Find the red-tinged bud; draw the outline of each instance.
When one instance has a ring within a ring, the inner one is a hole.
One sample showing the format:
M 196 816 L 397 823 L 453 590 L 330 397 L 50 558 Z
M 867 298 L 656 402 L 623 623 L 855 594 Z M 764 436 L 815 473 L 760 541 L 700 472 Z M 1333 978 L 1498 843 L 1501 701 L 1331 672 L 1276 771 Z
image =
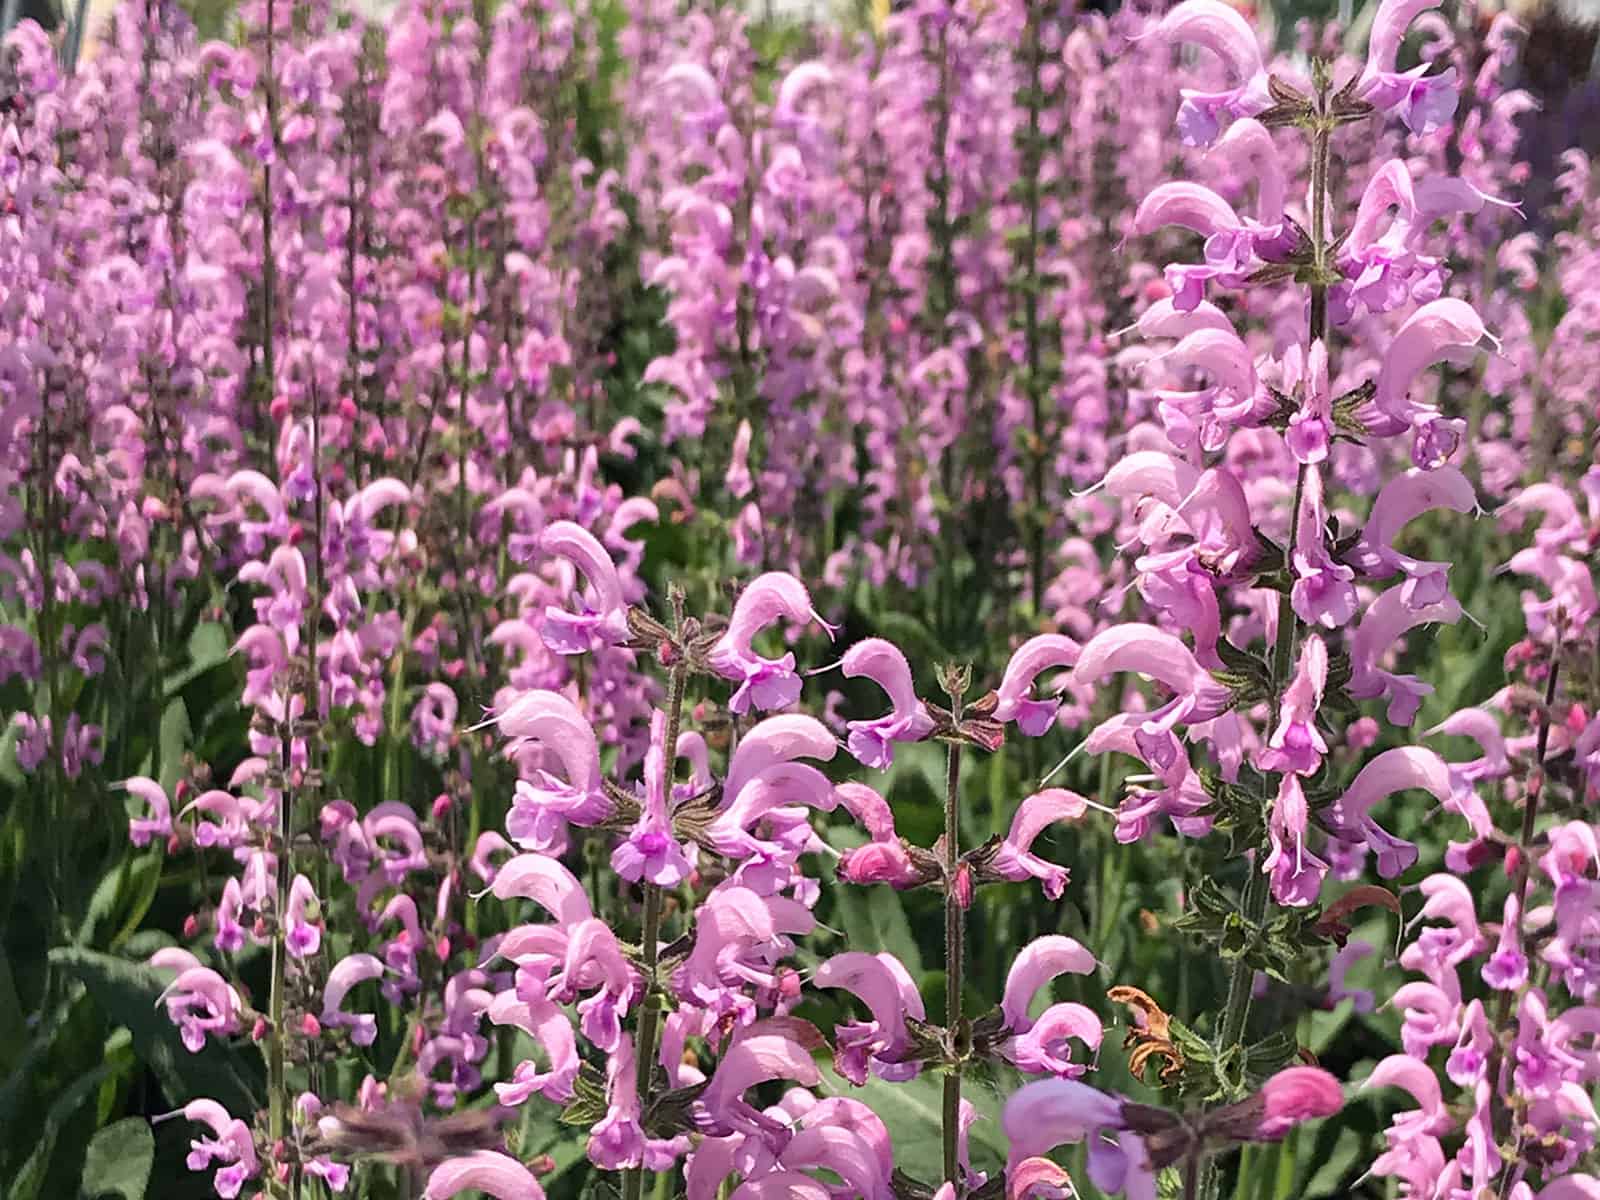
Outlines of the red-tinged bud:
M 1569 731 L 1575 736 L 1581 734 L 1587 728 L 1588 722 L 1587 714 L 1581 704 L 1573 703 L 1569 709 L 1564 723 Z
M 250 1035 L 252 1042 L 260 1043 L 268 1037 L 270 1029 L 269 1024 L 265 1017 L 258 1016 L 253 1024 Z
M 959 907 L 964 910 L 970 908 L 973 897 L 973 880 L 970 865 L 963 861 L 957 869 L 953 883 L 953 894 Z
M 412 1039 L 413 1043 L 412 1054 L 419 1054 L 424 1045 L 426 1037 L 425 1029 L 419 1024 L 415 1029 Z
M 451 952 L 451 941 L 449 937 L 445 935 L 441 935 L 437 940 L 435 944 L 435 950 L 437 955 L 441 961 L 445 961 L 449 959 Z
M 442 821 L 451 808 L 451 797 L 446 793 L 441 793 L 432 801 L 432 816 L 435 821 Z
M 182 839 L 176 831 L 167 838 L 166 849 L 168 854 L 175 854 L 181 849 L 182 843 Z
M 287 418 L 291 408 L 290 401 L 287 396 L 279 395 L 274 397 L 269 407 L 269 414 L 274 421 L 281 423 Z
M 183 935 L 185 939 L 192 939 L 197 936 L 200 928 L 200 922 L 197 914 L 191 913 L 185 919 L 183 925 Z
M 548 1154 L 541 1154 L 530 1160 L 525 1164 L 528 1170 L 536 1176 L 548 1174 L 554 1170 L 556 1165 L 554 1158 Z
M 177 781 L 174 790 L 174 799 L 175 803 L 181 805 L 185 803 L 190 793 L 191 789 L 188 779 L 181 779 Z
M 1152 303 L 1168 297 L 1172 294 L 1171 289 L 1162 276 L 1156 276 L 1147 281 L 1143 289 L 1145 298 L 1148 302 Z
M 318 1038 L 322 1032 L 319 1020 L 312 1014 L 308 1012 L 303 1015 L 300 1024 L 301 1033 L 308 1038 Z
M 470 933 L 463 933 L 461 938 L 464 950 L 471 952 L 477 950 L 480 944 L 480 939 Z
M 801 991 L 801 980 L 798 972 L 786 969 L 779 972 L 777 979 L 779 996 L 786 1000 L 793 1000 L 799 998 Z
M 281 1139 L 274 1144 L 272 1150 L 275 1161 L 274 1174 L 278 1182 L 286 1184 L 289 1180 L 292 1169 L 292 1164 L 284 1160 L 283 1155 L 286 1149 L 285 1143 Z
M 1518 870 L 1522 859 L 1522 852 L 1519 846 L 1510 846 L 1506 848 L 1503 866 L 1504 871 L 1507 876 L 1514 876 Z
M 338 409 L 339 416 L 347 421 L 354 422 L 359 414 L 359 409 L 350 397 L 346 396 L 340 398 Z
M 270 933 L 270 927 L 264 916 L 258 916 L 255 920 L 252 927 L 252 932 L 253 936 L 259 939 L 264 938 Z

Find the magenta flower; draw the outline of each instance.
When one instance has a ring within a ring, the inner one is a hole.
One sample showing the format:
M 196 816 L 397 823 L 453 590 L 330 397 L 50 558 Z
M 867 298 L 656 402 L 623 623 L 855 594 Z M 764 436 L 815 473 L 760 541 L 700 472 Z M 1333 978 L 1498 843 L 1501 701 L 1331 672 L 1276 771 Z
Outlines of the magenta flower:
M 1419 373 L 1440 361 L 1456 361 L 1477 346 L 1487 335 L 1483 321 L 1468 303 L 1452 297 L 1432 301 L 1413 312 L 1396 332 L 1383 358 L 1369 415 L 1361 417 L 1369 433 L 1379 436 L 1394 436 L 1423 426 L 1418 421 L 1438 415 L 1434 407 L 1412 400 L 1410 391 Z
M 1303 642 L 1296 671 L 1283 695 L 1278 723 L 1256 761 L 1263 771 L 1290 772 L 1303 776 L 1315 775 L 1328 751 L 1327 744 L 1316 725 L 1316 717 L 1322 703 L 1328 669 L 1327 647 L 1321 638 L 1313 633 Z
M 1073 672 L 1073 682 L 1087 687 L 1112 674 L 1130 670 L 1154 678 L 1176 693 L 1174 699 L 1149 714 L 1135 736 L 1145 757 L 1171 762 L 1181 753 L 1171 732 L 1177 725 L 1207 722 L 1227 711 L 1233 703 L 1232 691 L 1212 678 L 1182 641 L 1172 634 L 1149 625 L 1130 623 L 1102 630 L 1084 646 Z
M 1035 680 L 1046 671 L 1073 667 L 1078 662 L 1080 647 L 1076 641 L 1061 634 L 1042 634 L 1029 639 L 1014 651 L 1007 664 L 998 691 L 998 703 L 992 715 L 994 720 L 1005 723 L 1015 721 L 1019 729 L 1028 736 L 1040 736 L 1052 726 L 1060 703 L 1059 699 L 1033 700 L 1031 695 Z
M 613 851 L 610 864 L 621 878 L 631 881 L 647 881 L 663 888 L 674 888 L 688 876 L 692 866 L 684 846 L 674 837 L 667 799 L 668 786 L 666 765 L 660 742 L 664 735 L 666 714 L 656 711 L 651 720 L 651 745 L 644 762 L 644 801 L 638 822 Z
M 1446 593 L 1438 603 L 1415 608 L 1407 604 L 1402 588 L 1390 588 L 1371 603 L 1350 641 L 1351 679 L 1347 691 L 1355 699 L 1387 698 L 1387 720 L 1396 725 L 1410 725 L 1423 701 L 1434 689 L 1414 676 L 1392 673 L 1378 665 L 1397 639 L 1412 628 L 1436 622 L 1454 623 L 1461 617 L 1461 609 L 1454 597 Z
M 1339 1081 L 1325 1070 L 1309 1066 L 1292 1066 L 1279 1071 L 1266 1081 L 1259 1094 L 1265 1106 L 1259 1124 L 1249 1140 L 1272 1141 L 1280 1139 L 1294 1127 L 1306 1121 L 1329 1116 L 1339 1111 L 1343 1104 L 1343 1094 Z
M 893 744 L 898 741 L 911 742 L 924 740 L 933 730 L 933 720 L 915 694 L 911 670 L 903 653 L 891 643 L 881 638 L 869 638 L 852 646 L 843 658 L 842 669 L 845 677 L 871 677 L 888 695 L 894 707 L 888 715 L 868 721 L 849 721 L 847 745 L 850 751 L 863 765 L 877 769 L 887 769 L 893 761 Z
M 1396 71 L 1397 53 L 1407 30 L 1418 15 L 1438 6 L 1438 0 L 1381 0 L 1371 28 L 1367 59 L 1357 87 L 1357 95 L 1385 112 L 1397 111 L 1410 132 L 1425 135 L 1447 124 L 1455 113 L 1457 98 L 1455 68 L 1428 77 L 1426 63 L 1406 72 Z
M 1301 504 L 1296 517 L 1297 534 L 1292 563 L 1295 579 L 1290 593 L 1295 614 L 1306 623 L 1333 629 L 1349 623 L 1357 611 L 1357 600 L 1353 583 L 1354 569 L 1332 560 L 1326 545 L 1327 512 L 1324 503 L 1320 468 L 1312 466 L 1304 469 L 1305 484 Z
M 198 1053 L 203 1047 L 208 1036 L 227 1036 L 240 1032 L 243 1003 L 237 991 L 212 969 L 198 966 L 191 966 L 180 971 L 176 978 L 158 997 L 158 1003 L 165 1002 L 169 1019 L 179 1027 L 181 1040 L 189 1053 Z
M 1062 973 L 1093 974 L 1097 965 L 1094 956 L 1074 939 L 1060 935 L 1048 935 L 1034 940 L 1018 953 L 1008 973 L 1001 1006 L 1005 1028 L 1015 1034 L 1026 1033 L 1033 1025 L 1028 1011 L 1039 990 Z
M 547 999 L 523 1000 L 517 993 L 507 991 L 497 995 L 487 1009 L 489 1020 L 496 1025 L 511 1025 L 521 1030 L 539 1045 L 549 1066 L 542 1070 L 531 1058 L 517 1064 L 510 1081 L 494 1084 L 499 1103 L 509 1106 L 521 1105 L 535 1092 L 554 1102 L 565 1104 L 573 1098 L 573 1085 L 581 1065 L 571 1022 L 558 1005 Z
M 129 819 L 129 840 L 134 846 L 145 847 L 154 838 L 166 839 L 172 832 L 170 802 L 165 791 L 157 781 L 143 776 L 136 776 L 128 779 L 121 786 L 146 804 L 149 814 L 148 818 L 133 817 Z
M 575 592 L 576 612 L 552 606 L 545 609 L 542 635 L 546 645 L 559 654 L 578 654 L 627 641 L 629 634 L 622 586 L 613 562 L 601 543 L 585 529 L 571 521 L 557 521 L 546 527 L 540 539 L 540 545 L 546 552 L 565 558 L 576 566 L 588 583 L 593 599 L 587 600 Z
M 892 1082 L 912 1078 L 921 1070 L 919 1062 L 902 1063 L 899 1058 L 910 1045 L 905 1023 L 907 1015 L 918 1021 L 926 1019 L 923 1003 L 913 980 L 898 959 L 888 953 L 870 954 L 852 951 L 832 956 L 818 967 L 812 979 L 816 987 L 845 989 L 859 998 L 867 1007 L 873 1018 L 870 1022 L 851 1021 L 835 1028 L 834 1061 L 837 1073 L 857 1086 L 865 1084 L 869 1071 Z
M 154 1118 L 159 1121 L 181 1114 L 188 1121 L 204 1124 L 212 1130 L 212 1136 L 192 1139 L 186 1165 L 190 1171 L 204 1171 L 214 1163 L 222 1164 L 212 1179 L 218 1196 L 230 1200 L 239 1195 L 245 1182 L 257 1176 L 260 1168 L 250 1127 L 244 1120 L 232 1117 L 216 1100 L 198 1099 L 190 1102 L 179 1111 Z
M 1392 794 L 1413 788 L 1428 791 L 1442 804 L 1451 798 L 1452 786 L 1448 764 L 1431 751 L 1419 747 L 1405 746 L 1384 751 L 1369 761 L 1328 811 L 1330 821 L 1350 840 L 1366 842 L 1378 855 L 1378 871 L 1384 878 L 1392 878 L 1416 862 L 1417 847 L 1393 837 L 1379 827 L 1370 815 L 1371 808 L 1380 800 Z
M 784 708 L 798 700 L 803 682 L 795 670 L 794 654 L 786 652 L 780 659 L 769 659 L 756 654 L 750 645 L 757 634 L 781 618 L 800 625 L 816 619 L 831 635 L 831 629 L 813 610 L 806 587 L 794 576 L 781 572 L 770 572 L 755 579 L 744 589 L 735 605 L 727 630 L 711 649 L 708 662 L 719 675 L 739 684 L 728 705 L 733 712 L 743 714 L 753 706 L 761 711 Z
M 323 993 L 323 1006 L 320 1016 L 320 1022 L 324 1029 L 349 1028 L 351 1039 L 357 1046 L 369 1046 L 375 1041 L 377 1032 L 376 1019 L 372 1014 L 345 1012 L 342 1006 L 347 993 L 359 983 L 378 978 L 385 972 L 384 964 L 372 954 L 354 953 L 343 958 L 330 971 Z
M 1182 142 L 1191 146 L 1207 146 L 1216 138 L 1223 113 L 1235 118 L 1254 116 L 1272 105 L 1260 49 L 1255 32 L 1236 9 L 1220 0 L 1184 0 L 1168 12 L 1152 33 L 1167 42 L 1195 44 L 1210 50 L 1218 57 L 1232 86 L 1222 92 L 1206 93 L 1184 88 L 1177 123 Z
M 592 727 L 568 698 L 556 692 L 536 690 L 522 694 L 493 721 L 511 740 L 511 752 L 520 758 L 536 746 L 557 760 L 565 779 L 542 766 L 532 771 L 532 778 L 518 779 L 506 827 L 513 841 L 527 849 L 543 849 L 562 840 L 561 822 L 590 827 L 611 814 L 612 803 L 603 790 L 598 743 Z
M 1270 851 L 1261 864 L 1261 870 L 1271 874 L 1273 897 L 1286 906 L 1308 906 L 1317 900 L 1328 865 L 1305 847 L 1309 818 L 1309 809 L 1299 775 L 1287 771 L 1282 776 L 1270 818 L 1268 831 Z
M 308 918 L 307 913 L 318 905 L 310 880 L 298 873 L 291 882 L 286 917 L 285 947 L 291 956 L 301 959 L 316 953 L 321 943 L 321 925 L 319 921 Z
M 1429 471 L 1411 469 L 1390 479 L 1375 498 L 1361 537 L 1349 560 L 1366 576 L 1380 580 L 1400 571 L 1406 576 L 1402 598 L 1412 609 L 1440 603 L 1445 598 L 1448 563 L 1418 561 L 1395 551 L 1393 543 L 1408 523 L 1427 512 L 1444 507 L 1460 514 L 1477 510 L 1476 492 L 1469 480 L 1454 466 L 1443 465 Z
M 502 865 L 490 889 L 497 899 L 523 898 L 532 900 L 555 918 L 558 927 L 571 928 L 594 916 L 581 882 L 564 865 L 555 859 L 536 853 L 520 854 Z
M 1005 879 L 1020 881 L 1031 877 L 1041 880 L 1045 894 L 1052 900 L 1059 900 L 1070 877 L 1068 869 L 1042 860 L 1031 852 L 1032 844 L 1045 829 L 1058 821 L 1079 819 L 1087 809 L 1087 802 L 1082 796 L 1063 788 L 1046 788 L 1026 798 L 1018 808 L 1008 834 L 987 865 L 988 870 Z
M 1169 263 L 1163 272 L 1172 293 L 1171 302 L 1176 312 L 1189 313 L 1205 302 L 1205 286 L 1213 279 L 1223 286 L 1239 286 L 1255 267 L 1257 235 L 1222 197 L 1207 187 L 1189 182 L 1166 182 L 1153 189 L 1140 204 L 1134 216 L 1134 232 L 1144 237 L 1170 224 L 1185 227 L 1203 236 L 1202 264 Z M 1225 328 L 1199 328 L 1186 335 L 1232 333 L 1231 323 L 1225 323 Z
M 1502 925 L 1496 949 L 1481 969 L 1481 976 L 1486 984 L 1498 991 L 1516 991 L 1526 983 L 1528 978 L 1528 961 L 1523 951 L 1520 926 L 1522 915 L 1517 896 L 1513 892 L 1504 902 Z
M 814 1027 L 803 1021 L 786 1017 L 772 1017 L 739 1028 L 732 1037 L 716 1069 L 694 1107 L 697 1123 L 708 1133 L 719 1135 L 737 1131 L 757 1135 L 773 1132 L 771 1119 L 763 1116 L 743 1098 L 746 1091 L 757 1084 L 779 1079 L 791 1080 L 803 1087 L 815 1087 L 822 1080 L 811 1053 L 824 1043 Z
M 497 1151 L 479 1150 L 464 1156 L 445 1160 L 429 1173 L 423 1200 L 451 1200 L 459 1194 L 470 1189 L 481 1192 L 497 1200 L 544 1200 L 545 1193 L 531 1172 L 515 1159 Z

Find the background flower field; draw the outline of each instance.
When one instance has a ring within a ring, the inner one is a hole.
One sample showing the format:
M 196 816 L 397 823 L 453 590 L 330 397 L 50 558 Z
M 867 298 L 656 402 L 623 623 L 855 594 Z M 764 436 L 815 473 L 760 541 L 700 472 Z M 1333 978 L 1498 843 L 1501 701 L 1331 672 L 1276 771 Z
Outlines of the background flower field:
M 366 1196 L 990 1196 L 1599 1197 L 1600 611 L 1600 188 L 1583 147 L 1585 101 L 1510 14 L 1384 0 L 1346 29 L 1282 22 L 1272 38 L 1213 0 L 1106 14 L 1042 0 L 922 0 L 848 28 L 767 25 L 700 3 L 405 2 L 380 26 L 320 0 L 255 0 L 210 39 L 174 3 L 126 0 L 93 57 L 23 21 L 0 48 L 0 1165 L 5 1197 Z

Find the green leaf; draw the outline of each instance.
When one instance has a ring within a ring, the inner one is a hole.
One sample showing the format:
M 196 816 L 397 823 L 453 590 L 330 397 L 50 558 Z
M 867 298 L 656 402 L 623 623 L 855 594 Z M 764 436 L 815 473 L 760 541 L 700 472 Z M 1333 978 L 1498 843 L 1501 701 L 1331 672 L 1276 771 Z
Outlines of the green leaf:
M 99 1130 L 90 1142 L 84 1164 L 80 1188 L 83 1200 L 99 1200 L 109 1194 L 125 1200 L 143 1200 L 153 1164 L 155 1151 L 154 1140 L 148 1121 L 141 1117 L 129 1117 Z
M 51 962 L 65 973 L 82 982 L 106 1020 L 129 1029 L 137 1056 L 155 1072 L 170 1105 L 177 1106 L 200 1096 L 215 1099 L 237 1115 L 259 1108 L 262 1083 L 260 1068 L 253 1055 L 242 1054 L 211 1038 L 199 1053 L 190 1054 L 182 1044 L 177 1030 L 156 1001 L 168 981 L 163 972 L 107 954 L 79 948 L 59 948 L 50 953 Z
M 899 894 L 887 887 L 880 886 L 864 889 L 842 888 L 836 891 L 839 913 L 850 948 L 875 953 L 886 951 L 895 955 L 915 979 L 920 979 L 923 971 L 922 958 Z
M 28 1200 L 46 1195 L 41 1189 L 47 1184 L 57 1143 L 66 1127 L 92 1097 L 102 1081 L 116 1071 L 115 1065 L 107 1064 L 83 1074 L 61 1093 L 50 1107 L 43 1126 L 38 1134 L 29 1157 L 10 1184 L 9 1200 Z

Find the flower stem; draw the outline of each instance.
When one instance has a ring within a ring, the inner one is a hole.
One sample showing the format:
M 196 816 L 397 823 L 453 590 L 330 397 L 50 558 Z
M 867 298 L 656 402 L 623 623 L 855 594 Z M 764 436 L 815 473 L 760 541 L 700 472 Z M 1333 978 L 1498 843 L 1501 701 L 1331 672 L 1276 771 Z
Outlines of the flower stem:
M 659 950 L 663 895 L 660 887 L 645 881 L 641 948 L 644 988 L 637 1028 L 635 1069 L 636 1091 L 642 1111 L 648 1111 L 650 1086 L 656 1050 L 658 1009 L 657 1000 Z M 670 789 L 676 744 L 680 727 L 687 672 L 686 664 L 680 660 L 670 670 L 666 721 L 663 732 L 662 759 L 667 776 L 666 787 Z M 624 1200 L 642 1200 L 645 1170 L 642 1166 L 627 1169 L 624 1175 L 622 1193 Z
M 956 885 L 956 875 L 960 858 L 958 805 L 961 744 L 952 740 L 947 747 L 944 842 L 946 875 L 945 906 L 946 1031 L 958 1053 L 957 1059 L 950 1064 L 944 1081 L 942 1126 L 944 1179 L 958 1188 L 961 1081 L 960 1052 L 966 1039 L 963 1024 L 964 959 L 964 912 Z M 955 722 L 960 722 L 960 700 L 952 697 Z

